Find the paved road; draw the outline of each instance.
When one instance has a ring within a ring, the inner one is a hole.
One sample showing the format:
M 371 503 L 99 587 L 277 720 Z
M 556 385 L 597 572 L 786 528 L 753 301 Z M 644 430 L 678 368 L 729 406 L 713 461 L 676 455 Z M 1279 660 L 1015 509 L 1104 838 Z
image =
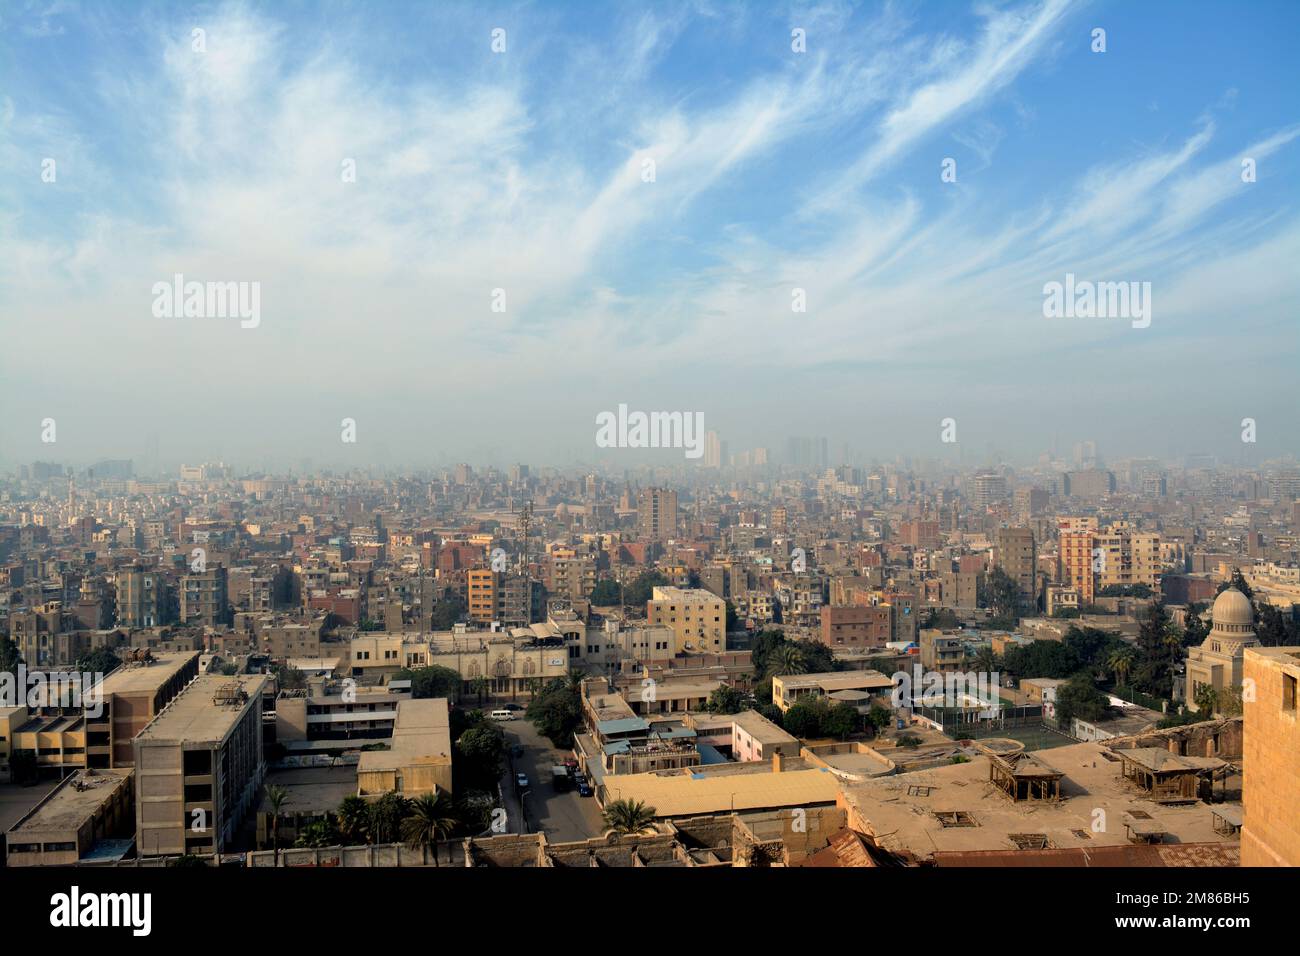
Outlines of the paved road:
M 603 834 L 601 815 L 594 797 L 580 797 L 576 790 L 555 792 L 551 784 L 551 768 L 573 754 L 553 747 L 548 739 L 539 735 L 532 724 L 521 718 L 501 723 L 509 745 L 520 744 L 524 749 L 523 756 L 508 761 L 507 771 L 502 781 L 511 832 L 545 832 L 550 842 L 562 842 L 582 840 Z M 522 771 L 529 777 L 530 789 L 521 798 L 515 783 L 515 774 Z

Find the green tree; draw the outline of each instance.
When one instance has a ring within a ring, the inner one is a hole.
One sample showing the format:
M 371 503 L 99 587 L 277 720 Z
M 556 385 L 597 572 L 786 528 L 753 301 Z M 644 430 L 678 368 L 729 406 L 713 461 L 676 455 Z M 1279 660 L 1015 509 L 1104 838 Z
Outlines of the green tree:
M 1216 591 L 1216 596 L 1230 587 L 1238 590 L 1253 602 L 1254 598 L 1253 591 L 1244 579 L 1239 567 L 1234 567 L 1232 574 L 1229 581 L 1223 582 L 1219 585 Z
M 1136 657 L 1133 651 L 1126 649 L 1115 649 L 1111 654 L 1108 660 L 1108 668 L 1114 676 L 1118 686 L 1123 686 L 1132 670 Z
M 1289 646 L 1300 642 L 1297 636 L 1297 627 L 1289 615 L 1285 615 L 1276 607 L 1270 604 L 1263 604 L 1257 611 L 1257 636 L 1263 646 Z
M 789 676 L 803 674 L 809 671 L 802 651 L 792 643 L 784 643 L 768 658 L 766 676 Z
M 338 845 L 340 841 L 340 833 L 331 818 L 327 817 L 321 820 L 312 821 L 300 830 L 295 841 L 295 847 L 304 848 L 318 848 Z
M 283 807 L 287 800 L 289 795 L 287 788 L 279 785 L 268 785 L 264 788 L 267 802 L 271 816 L 271 831 L 274 859 L 278 866 L 279 853 L 278 830 Z
M 18 645 L 11 639 L 7 637 L 0 637 L 0 673 L 7 673 L 16 674 L 17 668 L 23 661 Z
M 431 615 L 431 626 L 434 630 L 443 631 L 451 630 L 454 624 L 459 623 L 467 608 L 465 601 L 458 594 L 450 594 L 434 604 Z
M 449 837 L 459 824 L 454 815 L 452 800 L 440 790 L 437 794 L 425 794 L 410 802 L 408 815 L 401 821 L 401 837 L 412 849 L 422 847 L 432 849 L 435 866 L 439 865 L 437 843 Z
M 865 725 L 869 728 L 873 736 L 878 736 L 880 732 L 891 724 L 893 717 L 891 711 L 877 704 L 872 705 L 865 719 Z
M 822 733 L 843 740 L 858 730 L 861 719 L 856 707 L 850 704 L 841 702 L 829 708 L 822 722 Z
M 111 649 L 102 646 L 96 648 L 77 658 L 74 665 L 76 670 L 83 673 L 100 674 L 106 675 L 121 665 L 120 659 Z
M 357 844 L 371 842 L 369 838 L 369 803 L 359 796 L 352 795 L 343 799 L 337 813 L 337 824 L 340 835 L 347 844 Z
M 1201 645 L 1208 635 L 1209 627 L 1201 617 L 1202 607 L 1196 603 L 1187 607 L 1185 617 L 1182 642 L 1184 647 L 1196 647 Z
M 743 696 L 739 691 L 728 685 L 720 685 L 711 693 L 705 706 L 706 711 L 718 714 L 735 714 L 744 709 Z
M 607 804 L 602 814 L 604 822 L 608 830 L 620 836 L 641 834 L 647 832 L 653 832 L 653 823 L 655 816 L 655 808 L 646 806 L 644 802 L 625 799 L 617 799 Z
M 617 581 L 607 578 L 599 580 L 589 596 L 590 604 L 600 607 L 607 607 L 621 605 L 621 590 Z
M 995 567 L 987 577 L 985 588 L 987 605 L 998 618 L 1018 618 L 1021 607 L 1021 596 L 1018 584 L 1000 567 Z
M 467 778 L 469 782 L 489 785 L 499 779 L 505 748 L 505 736 L 501 728 L 489 721 L 483 721 L 460 734 L 455 745 L 457 753 L 463 760 L 463 766 L 457 769 L 458 787 L 462 778 Z
M 401 834 L 402 822 L 408 814 L 409 801 L 393 790 L 368 805 L 366 828 L 369 836 L 369 842 L 376 844 L 383 844 L 395 842 Z
M 453 703 L 457 701 L 461 685 L 461 676 L 456 670 L 437 665 L 412 669 L 401 669 L 394 674 L 394 679 L 406 679 L 412 681 L 412 696 L 418 699 L 445 697 Z
M 1163 604 L 1157 601 L 1152 603 L 1141 625 L 1136 645 L 1137 661 L 1134 668 L 1133 685 L 1145 693 L 1166 698 L 1171 697 L 1172 687 L 1173 664 L 1176 657 L 1181 655 L 1182 638 L 1178 635 L 1177 648 L 1172 648 L 1168 639 L 1172 626 L 1168 613 Z
M 1090 674 L 1081 671 L 1070 678 L 1068 682 L 1058 688 L 1056 698 L 1056 719 L 1060 725 L 1068 727 L 1073 719 L 1077 718 L 1090 722 L 1104 719 L 1110 714 L 1110 706 L 1107 698 L 1096 686 Z
M 540 694 L 529 703 L 525 715 L 538 731 L 560 749 L 567 749 L 573 746 L 573 732 L 580 725 L 582 712 L 578 691 L 569 685 L 566 680 L 557 678 L 545 685 Z
M 784 729 L 794 736 L 803 739 L 825 736 L 824 724 L 829 708 L 823 698 L 804 697 L 791 706 L 784 714 Z
M 1202 684 L 1197 689 L 1194 695 L 1194 702 L 1199 714 L 1207 716 L 1213 716 L 1218 708 L 1218 693 L 1212 685 Z
M 657 586 L 667 586 L 670 582 L 662 573 L 656 570 L 651 570 L 641 573 L 626 589 L 626 604 L 630 607 L 643 607 L 653 597 L 653 588 Z
M 479 675 L 470 680 L 470 686 L 471 692 L 477 695 L 478 702 L 480 707 L 483 705 L 484 698 L 488 685 L 488 681 L 486 677 Z

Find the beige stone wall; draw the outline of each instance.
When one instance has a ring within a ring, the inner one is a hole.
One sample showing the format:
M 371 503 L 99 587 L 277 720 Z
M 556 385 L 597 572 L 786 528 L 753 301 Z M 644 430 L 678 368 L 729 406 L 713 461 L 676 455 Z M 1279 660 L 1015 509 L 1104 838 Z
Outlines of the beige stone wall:
M 1248 650 L 1245 657 L 1245 679 L 1254 682 L 1254 698 L 1244 702 L 1245 734 L 1243 801 L 1245 821 L 1241 836 L 1242 866 L 1300 866 L 1300 711 L 1285 708 L 1283 694 L 1286 677 L 1300 681 L 1300 657 L 1294 657 L 1289 664 Z M 1300 655 L 1300 648 L 1291 649 Z

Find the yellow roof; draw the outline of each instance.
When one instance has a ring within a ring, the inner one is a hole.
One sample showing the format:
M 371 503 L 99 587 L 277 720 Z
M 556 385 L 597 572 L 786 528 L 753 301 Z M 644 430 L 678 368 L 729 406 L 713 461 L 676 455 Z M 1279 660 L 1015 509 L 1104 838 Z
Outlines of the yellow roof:
M 822 769 L 796 771 L 748 773 L 686 773 L 665 775 L 650 773 L 606 776 L 604 783 L 610 799 L 630 799 L 654 808 L 656 817 L 662 818 L 727 812 L 734 810 L 770 809 L 834 803 L 839 790 L 839 784 L 834 774 Z

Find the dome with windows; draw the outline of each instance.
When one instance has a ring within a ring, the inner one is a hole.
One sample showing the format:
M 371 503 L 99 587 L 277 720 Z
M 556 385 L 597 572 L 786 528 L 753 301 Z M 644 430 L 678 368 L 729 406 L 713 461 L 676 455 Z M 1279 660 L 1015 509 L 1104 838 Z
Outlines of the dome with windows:
M 1206 642 L 1233 642 L 1245 645 L 1253 645 L 1258 643 L 1254 627 L 1254 609 L 1250 600 L 1238 589 L 1229 586 L 1216 598 L 1211 612 L 1212 618 L 1212 627 Z

